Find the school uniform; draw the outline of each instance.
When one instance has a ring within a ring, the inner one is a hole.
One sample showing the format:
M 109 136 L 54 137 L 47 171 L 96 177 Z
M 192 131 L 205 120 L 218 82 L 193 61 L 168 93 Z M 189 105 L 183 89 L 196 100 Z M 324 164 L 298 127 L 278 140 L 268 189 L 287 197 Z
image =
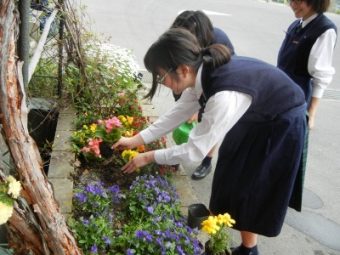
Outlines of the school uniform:
M 304 116 L 306 109 L 303 92 L 289 77 L 280 70 L 270 65 L 255 59 L 233 56 L 230 62 L 214 70 L 200 67 L 196 80 L 195 87 L 185 90 L 175 106 L 140 134 L 146 144 L 170 131 L 181 123 L 202 107 L 203 111 L 202 120 L 191 132 L 187 143 L 155 151 L 155 161 L 160 164 L 173 164 L 190 162 L 202 160 L 208 151 L 218 142 L 222 142 L 219 151 L 218 158 L 213 180 L 210 207 L 211 212 L 216 214 L 229 212 L 236 221 L 235 228 L 239 230 L 244 230 L 268 236 L 275 236 L 280 232 L 286 212 L 296 175 L 302 151 L 306 124 Z
M 277 66 L 290 76 L 304 91 L 307 104 L 309 104 L 312 96 L 319 98 L 321 98 L 324 91 L 331 81 L 335 71 L 332 65 L 332 58 L 336 40 L 336 35 L 337 29 L 334 23 L 323 14 L 316 14 L 304 21 L 297 20 L 292 23 L 289 27 L 284 40 L 281 46 L 278 56 L 278 61 Z
M 213 31 L 214 36 L 213 43 L 217 43 L 225 45 L 230 49 L 232 55 L 236 54 L 235 53 L 235 50 L 233 45 L 231 41 L 224 31 L 214 26 Z
M 321 98 L 325 90 L 330 83 L 335 72 L 332 63 L 333 52 L 335 46 L 337 29 L 333 22 L 323 14 L 315 14 L 303 21 L 299 19 L 293 22 L 289 27 L 279 52 L 277 66 L 286 73 L 301 87 L 304 92 L 307 105 L 309 105 L 312 97 Z M 305 144 L 300 167 L 294 188 L 290 203 L 290 207 L 298 211 L 302 210 L 302 202 L 303 188 L 308 150 L 308 140 L 309 135 L 307 129 L 305 140 Z

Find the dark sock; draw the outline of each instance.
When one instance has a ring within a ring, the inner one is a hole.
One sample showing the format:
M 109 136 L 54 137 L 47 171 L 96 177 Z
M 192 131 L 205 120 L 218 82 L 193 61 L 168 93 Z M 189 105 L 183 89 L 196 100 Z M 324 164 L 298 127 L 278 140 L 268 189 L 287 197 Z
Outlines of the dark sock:
M 201 164 L 203 166 L 209 166 L 211 163 L 212 157 L 206 156 L 203 160 Z
M 242 243 L 239 247 L 240 254 L 247 255 L 249 254 L 254 255 L 258 255 L 257 245 L 253 246 L 255 247 L 249 248 L 245 247 Z

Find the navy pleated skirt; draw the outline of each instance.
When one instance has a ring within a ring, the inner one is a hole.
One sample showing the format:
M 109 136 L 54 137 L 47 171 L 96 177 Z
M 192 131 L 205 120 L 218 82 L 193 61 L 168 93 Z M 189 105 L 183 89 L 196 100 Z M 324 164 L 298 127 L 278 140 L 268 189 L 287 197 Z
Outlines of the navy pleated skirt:
M 306 106 L 302 105 L 277 116 L 274 120 L 266 121 L 251 117 L 244 116 L 227 134 L 220 147 L 217 164 L 214 175 L 209 209 L 214 215 L 228 212 L 236 221 L 234 228 L 241 231 L 247 231 L 267 236 L 276 236 L 280 233 L 284 220 L 302 157 L 306 127 L 306 121 L 305 116 Z

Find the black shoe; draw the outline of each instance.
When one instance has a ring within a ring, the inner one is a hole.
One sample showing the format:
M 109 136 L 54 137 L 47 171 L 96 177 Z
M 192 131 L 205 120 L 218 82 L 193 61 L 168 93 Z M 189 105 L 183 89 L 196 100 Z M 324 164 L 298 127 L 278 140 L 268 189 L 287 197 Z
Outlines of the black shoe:
M 208 166 L 200 165 L 196 168 L 191 177 L 192 179 L 196 180 L 203 179 L 205 177 L 211 172 L 212 168 L 211 164 Z
M 232 251 L 232 255 L 260 255 L 260 253 L 258 251 L 257 246 L 251 247 L 253 248 L 248 248 L 242 245 L 239 246 L 231 249 Z

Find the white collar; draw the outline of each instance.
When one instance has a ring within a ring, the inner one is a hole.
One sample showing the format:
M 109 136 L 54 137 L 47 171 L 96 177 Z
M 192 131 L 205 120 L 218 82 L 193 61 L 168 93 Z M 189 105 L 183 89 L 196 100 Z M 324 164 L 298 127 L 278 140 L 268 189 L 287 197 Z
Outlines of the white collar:
M 305 20 L 304 19 L 303 22 L 301 18 L 302 24 L 302 28 L 304 28 L 304 27 L 318 16 L 318 13 L 316 13 L 314 14 Z

